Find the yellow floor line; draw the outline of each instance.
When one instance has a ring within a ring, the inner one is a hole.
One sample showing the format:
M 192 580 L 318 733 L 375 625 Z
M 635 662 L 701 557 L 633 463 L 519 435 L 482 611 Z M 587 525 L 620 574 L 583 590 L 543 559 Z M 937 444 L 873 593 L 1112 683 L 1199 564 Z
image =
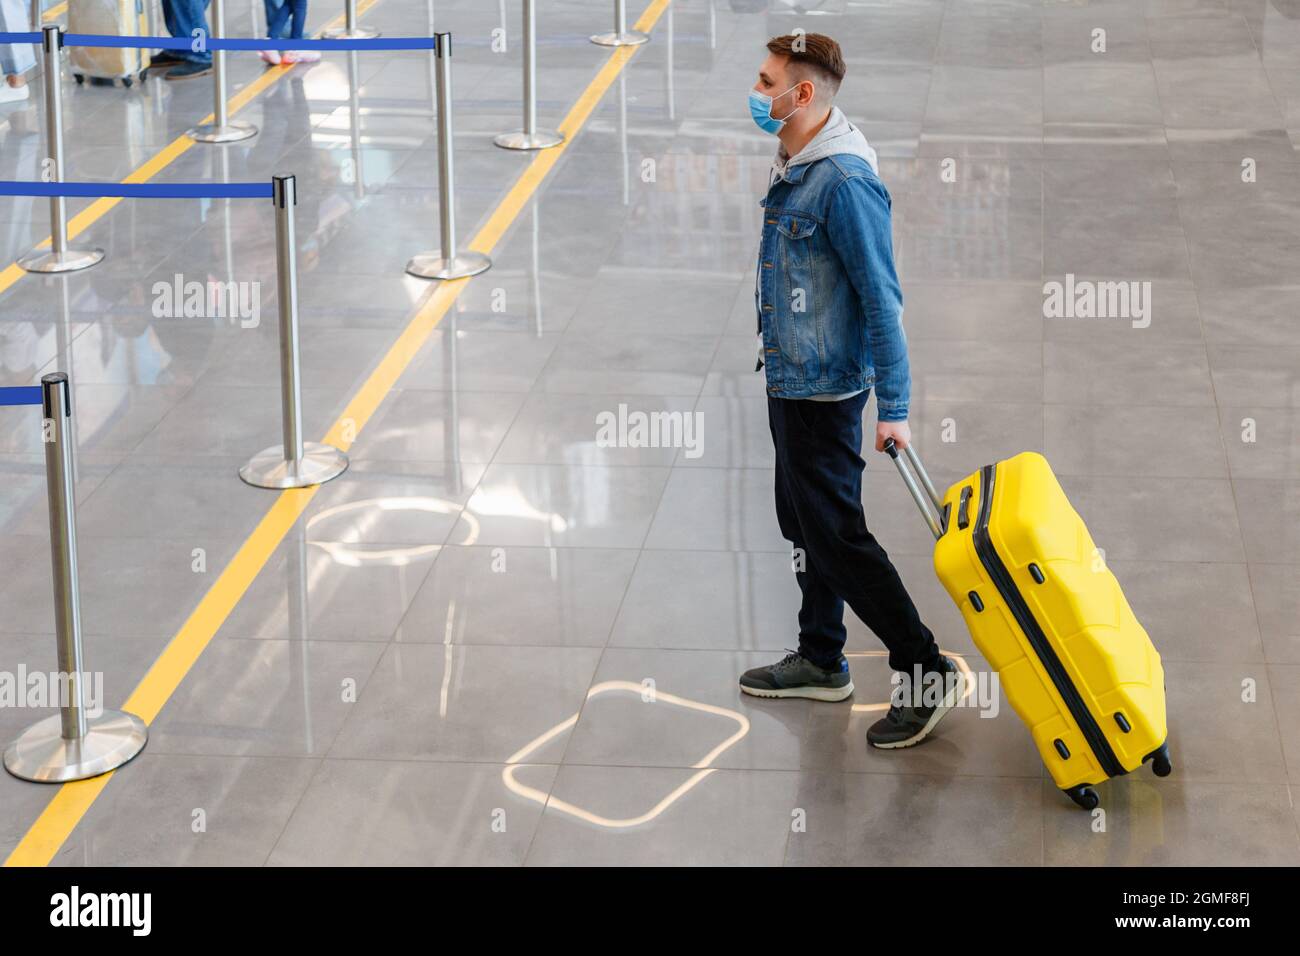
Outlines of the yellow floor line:
M 283 491 L 123 706 L 151 724 L 319 489 L 315 488 Z M 354 440 L 467 284 L 470 278 L 440 283 L 329 430 L 324 441 L 345 449 L 351 445 L 345 439 L 350 433 Z M 490 254 L 639 47 L 619 47 L 612 54 L 567 115 L 559 129 L 567 135 L 564 144 L 537 154 L 470 243 L 470 248 Z M 90 780 L 63 784 L 5 862 L 5 866 L 47 866 L 112 777 L 111 773 Z M 649 33 L 672 0 L 653 0 L 634 28 Z
M 161 151 L 120 181 L 125 184 L 144 183 L 156 175 L 195 145 L 195 141 L 183 134 L 164 147 Z M 267 89 L 276 83 L 292 69 L 292 65 L 271 67 L 228 100 L 228 112 L 232 116 Z M 69 220 L 67 227 L 69 240 L 75 238 L 104 216 L 122 201 L 121 197 L 101 197 Z M 0 271 L 0 294 L 4 293 L 28 273 L 16 261 Z M 380 0 L 361 0 L 357 5 L 358 17 L 373 6 Z M 324 26 L 322 31 L 344 24 L 344 15 L 340 14 Z M 38 243 L 36 248 L 48 248 L 52 240 L 47 236 Z M 199 125 L 211 123 L 216 118 L 211 113 L 200 120 Z M 46 16 L 60 9 L 55 6 Z
M 67 12 L 68 5 L 67 0 L 63 1 L 43 12 L 42 16 L 42 20 L 53 20 Z

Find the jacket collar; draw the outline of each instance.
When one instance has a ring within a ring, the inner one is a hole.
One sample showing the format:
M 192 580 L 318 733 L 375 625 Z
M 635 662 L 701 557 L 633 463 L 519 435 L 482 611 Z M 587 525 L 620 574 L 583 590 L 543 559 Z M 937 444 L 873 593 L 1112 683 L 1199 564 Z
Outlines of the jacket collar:
M 811 167 L 812 163 L 805 163 L 795 166 L 786 168 L 780 178 L 796 186 L 801 183 L 807 171 Z

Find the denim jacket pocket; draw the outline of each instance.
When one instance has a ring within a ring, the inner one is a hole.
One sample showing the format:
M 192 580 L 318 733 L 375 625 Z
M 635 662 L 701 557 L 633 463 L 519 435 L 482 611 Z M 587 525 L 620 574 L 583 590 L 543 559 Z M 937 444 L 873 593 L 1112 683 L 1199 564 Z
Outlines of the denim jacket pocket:
M 778 273 L 784 281 L 784 288 L 779 291 L 785 300 L 777 308 L 784 327 L 779 338 L 784 360 L 796 371 L 798 379 L 809 382 L 817 380 L 822 374 L 823 344 L 820 339 L 816 297 L 818 254 L 816 236 L 819 225 L 815 218 L 789 213 L 781 213 L 776 216 L 782 269 Z
M 816 231 L 816 220 L 809 216 L 794 216 L 786 212 L 776 217 L 776 230 L 788 240 L 784 244 L 792 258 L 789 263 L 807 265 L 807 258 L 810 254 L 813 242 L 795 242 L 799 239 L 811 239 Z M 802 256 L 802 263 L 795 263 L 793 256 Z

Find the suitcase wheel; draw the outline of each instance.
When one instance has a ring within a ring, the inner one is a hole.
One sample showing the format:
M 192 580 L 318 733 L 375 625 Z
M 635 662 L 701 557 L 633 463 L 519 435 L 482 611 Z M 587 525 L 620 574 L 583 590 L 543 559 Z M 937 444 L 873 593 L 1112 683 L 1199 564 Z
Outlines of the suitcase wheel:
M 1172 771 L 1172 765 L 1169 754 L 1167 742 L 1150 755 L 1148 759 L 1151 759 L 1153 772 L 1159 777 L 1167 777 Z
M 84 74 L 74 73 L 74 78 L 77 85 L 83 85 L 85 78 Z
M 125 87 L 129 88 L 133 85 L 134 79 L 128 76 L 129 77 L 124 77 L 122 81 L 124 86 Z
M 1063 791 L 1067 795 L 1080 807 L 1090 811 L 1099 806 L 1100 802 L 1098 794 L 1090 785 L 1080 785 Z

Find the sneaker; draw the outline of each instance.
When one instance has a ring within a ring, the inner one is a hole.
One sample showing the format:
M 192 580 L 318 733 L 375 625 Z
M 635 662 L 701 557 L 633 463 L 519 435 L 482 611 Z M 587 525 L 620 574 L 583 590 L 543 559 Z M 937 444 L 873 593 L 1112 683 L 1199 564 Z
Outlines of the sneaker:
M 746 671 L 739 679 L 740 688 L 744 693 L 764 698 L 803 698 L 825 701 L 840 701 L 850 696 L 854 689 L 846 658 L 841 656 L 835 669 L 829 670 L 821 668 L 794 651 L 775 664 Z
M 171 81 L 191 79 L 208 75 L 212 73 L 212 66 L 210 62 L 206 63 L 187 61 L 169 69 L 163 76 L 164 80 Z
M 282 61 L 281 53 L 277 50 L 262 50 L 260 54 L 262 60 L 271 65 L 280 65 Z
M 0 81 L 0 103 L 20 102 L 28 99 L 30 95 L 29 85 L 25 84 L 20 86 L 12 86 L 6 82 Z
M 179 65 L 188 61 L 174 51 L 168 50 L 163 50 L 151 57 L 150 68 L 167 69 Z
M 942 696 L 937 703 L 930 706 L 912 706 L 905 700 L 895 700 L 886 715 L 870 727 L 867 733 L 867 741 L 871 746 L 881 749 L 899 749 L 916 745 L 926 738 L 940 721 L 961 699 L 965 690 L 965 677 L 954 662 L 946 656 L 940 656 L 938 673 L 943 679 Z M 925 684 L 919 688 L 923 705 L 929 696 L 939 692 L 938 688 L 929 684 L 930 675 L 937 672 L 928 672 L 924 678 Z
M 320 52 L 315 50 L 298 50 L 294 51 L 287 51 L 284 58 L 286 62 L 299 63 L 313 63 L 318 62 L 321 58 Z

